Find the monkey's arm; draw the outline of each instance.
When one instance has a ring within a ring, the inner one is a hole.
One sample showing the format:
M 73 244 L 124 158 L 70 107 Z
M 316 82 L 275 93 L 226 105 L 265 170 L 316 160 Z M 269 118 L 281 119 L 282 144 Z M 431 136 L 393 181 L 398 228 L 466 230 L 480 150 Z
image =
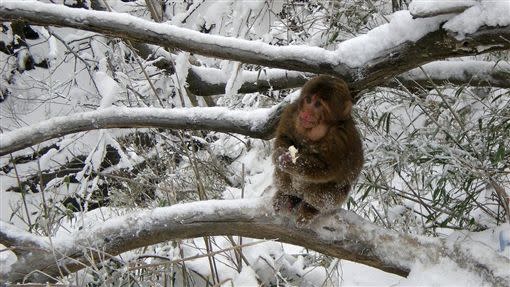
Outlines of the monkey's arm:
M 273 156 L 273 160 L 274 164 L 278 166 L 279 160 L 281 156 L 285 155 L 288 151 L 289 147 L 295 145 L 295 140 L 293 136 L 292 136 L 295 132 L 289 124 L 279 125 L 277 132 L 277 135 L 274 144 Z
M 326 137 L 322 139 L 320 143 L 313 146 L 302 146 L 298 153 L 296 162 L 292 163 L 291 157 L 287 150 L 280 152 L 275 160 L 281 170 L 295 176 L 299 176 L 306 180 L 317 182 L 327 182 L 331 181 L 344 182 L 352 182 L 357 176 L 362 165 L 363 157 L 360 138 L 354 126 L 332 128 Z
M 350 183 L 354 182 L 358 176 L 363 165 L 363 151 L 361 138 L 353 122 L 351 121 L 344 123 L 344 125 L 335 127 L 332 131 L 330 140 L 331 144 L 325 153 L 326 158 L 328 159 L 333 169 L 332 173 L 335 174 L 335 178 L 337 182 Z
M 327 173 L 327 164 L 320 158 L 319 154 L 310 152 L 309 152 L 307 147 L 300 147 L 297 154 L 297 158 L 294 163 L 288 147 L 292 146 L 296 144 L 289 132 L 282 130 L 277 138 L 275 139 L 273 155 L 273 161 L 276 167 L 286 173 L 297 176 L 304 177 L 311 180 L 323 177 L 325 172 Z
M 275 158 L 277 166 L 281 170 L 294 176 L 297 176 L 306 180 L 317 182 L 328 182 L 335 178 L 335 169 L 330 166 L 323 156 L 317 153 L 311 152 L 306 149 L 300 149 L 294 164 L 289 151 L 285 150 L 278 158 Z

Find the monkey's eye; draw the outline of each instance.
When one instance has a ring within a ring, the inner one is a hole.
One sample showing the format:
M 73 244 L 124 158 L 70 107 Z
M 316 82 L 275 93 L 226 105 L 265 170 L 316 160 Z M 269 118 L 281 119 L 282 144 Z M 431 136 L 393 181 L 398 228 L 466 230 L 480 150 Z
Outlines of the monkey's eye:
M 320 101 L 316 101 L 314 104 L 315 107 L 318 108 L 322 105 L 321 104 Z
M 311 103 L 312 100 L 310 96 L 307 96 L 305 99 L 306 103 L 309 103 L 307 104 Z

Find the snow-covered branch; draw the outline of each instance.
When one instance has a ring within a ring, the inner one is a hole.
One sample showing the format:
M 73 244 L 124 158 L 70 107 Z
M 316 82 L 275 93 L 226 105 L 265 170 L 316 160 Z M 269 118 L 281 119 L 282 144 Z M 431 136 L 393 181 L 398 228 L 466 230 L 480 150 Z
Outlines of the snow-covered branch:
M 269 198 L 255 199 L 205 201 L 182 204 L 149 210 L 142 210 L 109 220 L 105 223 L 56 237 L 51 240 L 22 231 L 7 223 L 0 222 L 0 242 L 12 248 L 30 248 L 31 252 L 18 254 L 18 259 L 14 264 L 0 272 L 2 281 L 18 282 L 26 278 L 30 282 L 46 282 L 50 276 L 58 276 L 79 270 L 90 264 L 90 260 L 101 260 L 136 248 L 171 240 L 211 235 L 237 235 L 254 238 L 273 239 L 306 247 L 328 255 L 361 263 L 389 272 L 406 276 L 415 263 L 432 264 L 445 260 L 455 263 L 461 268 L 477 274 L 493 286 L 508 286 L 510 278 L 506 268 L 510 263 L 508 259 L 495 253 L 488 247 L 474 241 L 445 242 L 439 239 L 421 237 L 398 233 L 378 226 L 349 211 L 340 210 L 335 213 L 319 217 L 308 227 L 299 227 L 286 219 L 275 215 L 267 202 Z
M 257 71 L 242 71 L 240 80 L 242 84 L 238 90 L 238 93 L 248 93 L 261 92 L 269 90 L 276 90 L 296 88 L 302 86 L 314 74 L 278 69 L 265 69 Z M 221 94 L 225 94 L 225 88 L 227 84 L 229 76 L 223 71 L 219 69 L 193 66 L 189 70 L 187 79 L 188 87 L 194 94 L 201 96 L 208 96 Z
M 46 140 L 73 133 L 97 129 L 116 128 L 156 127 L 163 128 L 200 130 L 212 130 L 222 132 L 229 132 L 242 134 L 257 138 L 270 138 L 278 121 L 283 105 L 278 105 L 269 109 L 259 109 L 250 111 L 234 110 L 221 107 L 168 109 L 148 108 L 128 108 L 114 107 L 88 112 L 53 118 L 34 125 L 21 128 L 13 131 L 0 134 L 0 155 L 4 155 L 33 145 Z
M 485 86 L 505 88 L 510 88 L 510 64 L 500 62 L 474 61 L 437 61 L 423 65 L 421 68 L 413 69 L 396 77 L 397 80 L 407 87 L 412 87 L 417 86 L 428 88 L 434 85 L 441 85 L 447 83 L 455 85 L 464 85 Z
M 281 69 L 266 68 L 255 71 L 242 70 L 239 74 L 241 85 L 237 91 L 239 93 L 250 93 L 261 92 L 269 90 L 278 90 L 296 88 L 301 86 L 310 78 L 314 76 L 314 74 Z M 208 96 L 224 94 L 226 85 L 230 76 L 223 70 L 215 68 L 190 65 L 188 70 L 186 79 L 187 87 L 193 94 L 200 96 Z M 175 73 L 175 68 L 173 62 L 176 56 L 170 53 L 165 51 L 158 46 L 134 42 L 133 45 L 137 54 L 144 59 L 151 58 L 158 58 L 154 63 L 155 66 L 170 73 Z
M 402 84 L 409 89 L 422 88 L 432 88 L 436 85 L 450 84 L 457 85 L 490 86 L 488 87 L 510 88 L 510 64 L 503 62 L 465 60 L 463 61 L 435 61 L 401 74 L 394 78 L 399 81 L 391 80 L 380 85 L 394 87 Z M 237 93 L 252 93 L 273 90 L 289 89 L 300 87 L 315 74 L 310 73 L 268 68 L 264 68 L 256 71 L 241 70 L 239 80 L 242 83 Z M 190 65 L 186 81 L 190 91 L 199 96 L 209 96 L 223 94 L 230 76 L 224 71 L 220 69 Z M 135 48 L 138 54 L 143 58 L 148 58 L 157 55 L 159 59 L 154 63 L 158 68 L 166 70 L 170 73 L 174 72 L 173 60 L 174 56 L 156 46 L 136 43 Z
M 413 1 L 409 6 L 410 13 L 414 16 L 413 17 L 422 18 L 455 13 L 459 13 L 464 11 L 469 8 L 474 6 L 477 3 L 474 1 L 419 1 Z
M 331 51 L 316 47 L 304 46 L 274 46 L 260 42 L 206 34 L 166 24 L 156 23 L 125 14 L 69 8 L 60 5 L 46 4 L 38 2 L 3 1 L 0 5 L 0 19 L 6 20 L 23 19 L 27 22 L 42 25 L 53 25 L 71 27 L 168 47 L 172 47 L 204 55 L 272 67 L 308 72 L 329 74 L 339 76 L 349 81 L 354 92 L 379 85 L 399 74 L 429 62 L 450 57 L 474 55 L 491 51 L 510 49 L 510 24 L 504 19 L 486 19 L 481 16 L 491 13 L 480 14 L 477 27 L 470 26 L 468 31 L 459 28 L 458 22 L 462 22 L 463 18 L 476 16 L 469 9 L 457 16 L 451 14 L 429 18 L 413 19 L 409 11 L 401 11 L 393 15 L 391 23 L 380 26 L 365 34 L 339 44 L 336 50 Z M 448 26 L 448 30 L 441 29 Z
M 468 85 L 485 86 L 505 88 L 510 88 L 510 65 L 502 62 L 472 61 L 435 61 L 401 74 L 395 77 L 399 83 L 409 88 L 413 88 L 417 86 L 422 87 L 429 88 L 433 85 L 441 85 L 447 83 L 457 85 L 467 84 Z M 265 69 L 258 71 L 242 71 L 241 78 L 243 83 L 238 91 L 240 93 L 249 93 L 266 91 L 270 89 L 275 90 L 295 88 L 303 85 L 313 74 L 277 69 Z M 228 80 L 228 75 L 219 69 L 192 66 L 189 71 L 187 81 L 189 85 L 189 89 L 197 95 L 204 96 L 223 94 Z M 390 81 L 381 85 L 384 86 L 394 86 L 396 81 Z

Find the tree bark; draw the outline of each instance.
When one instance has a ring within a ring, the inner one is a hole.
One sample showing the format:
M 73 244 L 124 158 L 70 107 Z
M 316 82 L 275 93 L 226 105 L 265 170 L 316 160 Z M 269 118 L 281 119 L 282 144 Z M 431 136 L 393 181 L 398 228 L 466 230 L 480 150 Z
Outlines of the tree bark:
M 4 222 L 0 222 L 0 243 L 19 251 L 29 250 L 31 252 L 17 252 L 19 261 L 0 273 L 2 282 L 45 282 L 49 280 L 48 275 L 56 277 L 74 272 L 90 264 L 91 256 L 96 260 L 110 256 L 114 256 L 133 249 L 166 241 L 203 236 L 236 235 L 254 238 L 271 239 L 302 246 L 332 256 L 360 263 L 403 276 L 407 275 L 415 263 L 436 264 L 442 260 L 450 260 L 456 263 L 459 267 L 475 273 L 494 286 L 509 286 L 510 278 L 506 268 L 510 266 L 510 260 L 499 255 L 483 244 L 468 240 L 449 243 L 436 238 L 430 238 L 401 234 L 378 226 L 349 211 L 339 210 L 333 213 L 321 215 L 308 226 L 296 226 L 294 222 L 286 218 L 273 214 L 268 198 L 257 199 L 223 200 L 195 202 L 148 210 L 142 210 L 112 219 L 95 226 L 72 232 L 69 236 L 53 238 L 51 247 L 48 238 L 33 235 Z M 481 251 L 484 256 L 477 256 Z

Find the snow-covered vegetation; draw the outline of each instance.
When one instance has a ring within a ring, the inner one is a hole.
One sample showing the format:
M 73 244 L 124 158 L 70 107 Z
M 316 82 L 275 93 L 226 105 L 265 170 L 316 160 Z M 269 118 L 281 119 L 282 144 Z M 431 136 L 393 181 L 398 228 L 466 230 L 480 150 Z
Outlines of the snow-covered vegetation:
M 53 282 L 81 286 L 506 286 L 510 283 L 510 7 L 509 1 L 361 0 L 334 1 L 232 0 L 213 1 L 107 0 L 39 1 L 1 0 L 0 5 L 1 32 L 0 49 L 0 245 L 0 282 Z M 365 159 L 364 169 L 344 210 L 318 218 L 311 226 L 300 227 L 273 213 L 271 206 L 272 184 L 271 139 L 282 108 L 299 96 L 299 87 L 311 76 L 322 73 L 344 78 L 357 98 L 353 112 L 364 141 Z

